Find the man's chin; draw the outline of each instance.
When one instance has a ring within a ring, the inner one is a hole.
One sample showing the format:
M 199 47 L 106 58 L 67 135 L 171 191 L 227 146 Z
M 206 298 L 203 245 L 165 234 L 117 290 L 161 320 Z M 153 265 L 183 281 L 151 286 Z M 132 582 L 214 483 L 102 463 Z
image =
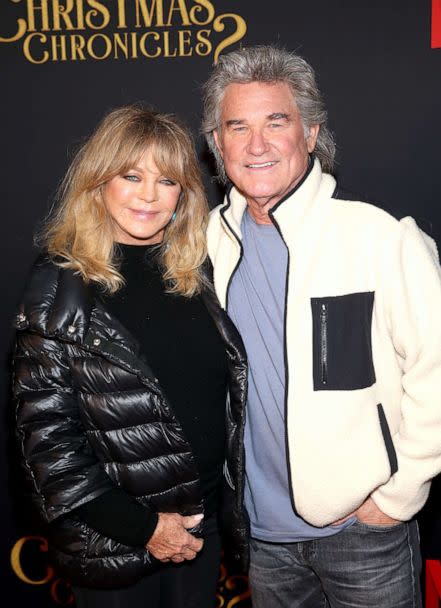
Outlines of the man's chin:
M 252 191 L 247 193 L 243 193 L 248 202 L 254 201 L 253 202 L 260 207 L 265 207 L 270 203 L 275 204 L 281 197 L 280 193 L 276 193 L 272 191 L 271 192 L 265 191 Z
M 236 185 L 236 189 L 247 199 L 252 199 L 259 203 L 264 204 L 271 199 L 280 195 L 277 189 L 266 186 L 259 187 L 259 186 L 255 184 L 251 184 L 247 188 L 248 184 L 243 184 L 243 188 Z

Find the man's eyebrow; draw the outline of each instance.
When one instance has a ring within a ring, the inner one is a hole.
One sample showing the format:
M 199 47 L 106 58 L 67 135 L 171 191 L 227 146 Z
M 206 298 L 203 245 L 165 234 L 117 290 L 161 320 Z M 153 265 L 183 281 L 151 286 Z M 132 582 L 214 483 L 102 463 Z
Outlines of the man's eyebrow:
M 245 121 L 242 119 L 231 119 L 226 121 L 226 126 L 230 126 L 243 124 Z
M 290 115 L 286 113 L 276 112 L 274 113 L 273 113 L 267 117 L 270 120 L 280 120 L 282 119 L 289 120 L 290 116 Z
M 281 112 L 275 112 L 267 116 L 267 120 L 290 120 L 290 114 Z M 225 123 L 227 127 L 232 126 L 244 124 L 247 121 L 244 119 L 231 119 L 226 121 L 226 123 Z

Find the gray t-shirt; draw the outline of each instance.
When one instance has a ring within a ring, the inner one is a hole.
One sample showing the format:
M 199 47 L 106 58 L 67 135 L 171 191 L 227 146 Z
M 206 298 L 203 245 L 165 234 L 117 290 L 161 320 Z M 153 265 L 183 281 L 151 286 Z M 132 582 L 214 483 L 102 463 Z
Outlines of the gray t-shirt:
M 285 414 L 285 370 L 284 347 L 285 296 L 288 255 L 286 247 L 277 229 L 272 225 L 257 225 L 246 211 L 241 222 L 243 257 L 230 285 L 228 300 L 228 312 L 242 335 L 249 359 L 249 388 L 245 434 L 246 465 L 245 504 L 251 520 L 251 535 L 257 539 L 275 542 L 294 542 L 332 535 L 348 525 L 320 528 L 312 527 L 294 513 L 290 497 L 286 445 Z

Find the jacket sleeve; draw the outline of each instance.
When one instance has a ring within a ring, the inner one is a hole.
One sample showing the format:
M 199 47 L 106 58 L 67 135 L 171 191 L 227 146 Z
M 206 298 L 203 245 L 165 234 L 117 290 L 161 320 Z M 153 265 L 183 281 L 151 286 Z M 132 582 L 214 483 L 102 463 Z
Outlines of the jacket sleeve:
M 115 487 L 97 459 L 86 437 L 80 418 L 77 396 L 72 384 L 67 347 L 63 342 L 26 331 L 18 330 L 14 356 L 13 393 L 16 410 L 16 432 L 21 453 L 27 488 L 43 520 L 49 522 Z
M 386 264 L 392 272 L 388 282 L 386 307 L 393 344 L 402 368 L 402 386 L 401 419 L 393 439 L 398 461 L 398 470 L 385 485 L 381 486 L 372 493 L 372 498 L 380 509 L 389 516 L 398 520 L 408 520 L 425 504 L 430 488 L 430 480 L 441 471 L 441 274 L 435 243 L 420 231 L 412 218 L 405 218 L 401 223 L 401 232 L 397 255 L 392 256 L 392 262 Z
M 133 497 L 129 495 L 119 486 L 115 486 L 113 489 L 85 503 L 76 509 L 76 515 L 90 527 L 104 535 L 128 546 L 134 546 L 145 547 L 155 531 L 159 518 L 158 513 L 152 511 Z

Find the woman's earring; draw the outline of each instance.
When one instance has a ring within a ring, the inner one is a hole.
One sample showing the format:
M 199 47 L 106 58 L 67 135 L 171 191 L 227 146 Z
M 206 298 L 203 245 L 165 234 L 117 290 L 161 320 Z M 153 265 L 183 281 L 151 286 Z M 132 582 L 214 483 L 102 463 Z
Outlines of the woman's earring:
M 176 211 L 174 212 L 173 213 L 171 217 L 171 222 L 175 221 L 176 217 Z

